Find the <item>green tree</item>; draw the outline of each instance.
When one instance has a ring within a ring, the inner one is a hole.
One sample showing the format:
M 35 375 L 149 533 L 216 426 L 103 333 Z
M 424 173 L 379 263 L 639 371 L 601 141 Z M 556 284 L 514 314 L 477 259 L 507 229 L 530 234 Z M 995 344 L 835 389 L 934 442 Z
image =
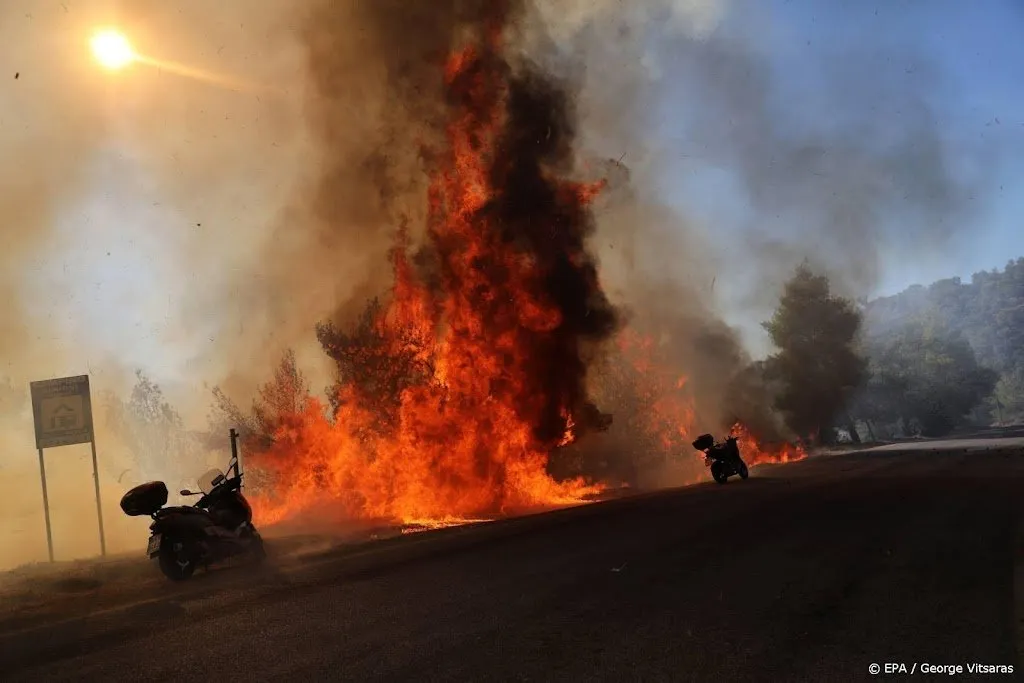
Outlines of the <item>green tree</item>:
M 971 347 L 962 335 L 937 323 L 918 319 L 869 342 L 867 349 L 873 381 L 869 381 L 859 405 L 869 407 L 866 417 L 877 420 L 900 420 L 907 426 L 915 423 L 924 436 L 941 436 L 947 434 L 965 421 L 965 417 L 984 402 L 994 389 L 998 376 L 997 372 L 980 366 Z
M 864 387 L 856 394 L 851 406 L 851 412 L 865 422 L 872 440 L 877 439 L 878 435 L 875 424 L 890 424 L 899 420 L 903 417 L 904 400 L 910 385 L 908 380 L 901 371 L 900 365 L 894 362 L 880 350 L 871 355 L 870 346 L 865 352 L 868 361 L 867 378 Z
M 856 431 L 845 415 L 845 407 L 852 392 L 865 378 L 866 366 L 855 347 L 862 317 L 853 301 L 832 294 L 828 277 L 814 273 L 803 263 L 786 284 L 773 318 L 763 324 L 778 352 L 767 359 L 765 369 L 768 380 L 776 385 L 775 407 L 783 414 L 787 426 L 800 438 L 828 443 L 834 439 L 834 426 L 838 418 L 843 418 L 855 438 Z
M 995 415 L 1001 423 L 1010 424 L 1024 421 L 1024 363 L 1011 371 L 1002 375 L 993 392 L 992 401 Z
M 923 320 L 951 333 L 957 333 L 970 345 L 979 364 L 997 371 L 1001 377 L 987 410 L 991 417 L 1008 422 L 1024 419 L 1024 411 L 1012 407 L 1024 404 L 1024 380 L 1019 379 L 1024 373 L 1024 257 L 1009 262 L 1002 271 L 996 270 L 974 274 L 969 284 L 955 278 L 938 281 L 927 287 L 914 286 L 901 293 L 869 302 L 866 308 L 866 331 L 873 337 L 883 337 L 900 329 L 911 321 Z

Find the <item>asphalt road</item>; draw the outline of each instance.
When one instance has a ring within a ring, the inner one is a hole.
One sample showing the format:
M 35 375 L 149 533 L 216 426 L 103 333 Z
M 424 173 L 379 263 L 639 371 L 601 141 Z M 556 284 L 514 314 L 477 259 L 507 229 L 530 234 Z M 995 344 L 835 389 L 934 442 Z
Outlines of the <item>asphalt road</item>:
M 1013 664 L 1019 678 L 1022 664 L 1017 651 L 1021 591 L 1014 591 L 1015 563 L 1024 554 L 1024 450 L 1020 442 L 988 441 L 968 447 L 932 443 L 930 448 L 815 458 L 800 463 L 755 468 L 749 480 L 655 493 L 503 522 L 418 534 L 356 547 L 306 547 L 296 539 L 277 541 L 278 556 L 260 569 L 231 568 L 198 576 L 187 585 L 172 585 L 153 575 L 156 569 L 136 560 L 109 567 L 93 577 L 34 578 L 35 592 L 8 592 L 0 616 L 0 681 L 319 681 L 323 680 L 822 681 L 870 680 L 869 664 Z M 1013 680 L 1015 675 L 988 675 L 985 679 Z

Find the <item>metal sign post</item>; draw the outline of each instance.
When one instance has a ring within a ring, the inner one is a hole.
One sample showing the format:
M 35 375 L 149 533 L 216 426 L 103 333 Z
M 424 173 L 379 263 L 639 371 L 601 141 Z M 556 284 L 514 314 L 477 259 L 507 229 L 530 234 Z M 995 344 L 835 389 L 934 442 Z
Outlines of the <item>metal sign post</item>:
M 43 449 L 39 447 L 38 453 L 41 476 L 42 492 L 44 511 L 49 560 L 52 564 L 54 557 L 51 524 L 49 510 L 47 485 L 46 480 L 45 465 Z
M 236 474 L 241 475 L 242 471 L 242 465 L 238 449 L 237 443 L 239 435 L 235 429 L 231 428 L 229 432 L 229 436 L 231 445 L 232 456 L 236 463 L 237 470 Z
M 94 483 L 100 544 L 101 548 L 101 556 L 106 556 L 105 536 L 102 510 L 100 489 L 98 471 L 98 465 L 95 438 L 90 441 Z
M 30 383 L 36 441 L 39 456 L 49 556 L 51 563 L 54 558 L 43 449 L 77 444 L 91 443 L 93 471 L 101 550 L 102 555 L 106 554 L 95 440 L 91 407 L 91 398 L 88 375 L 40 381 Z

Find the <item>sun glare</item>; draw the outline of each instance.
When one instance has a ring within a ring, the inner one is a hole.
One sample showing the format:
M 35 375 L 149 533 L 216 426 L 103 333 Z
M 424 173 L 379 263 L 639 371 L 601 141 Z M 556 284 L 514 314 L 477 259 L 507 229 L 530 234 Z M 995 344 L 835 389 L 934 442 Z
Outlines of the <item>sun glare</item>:
M 90 44 L 94 56 L 101 66 L 107 69 L 116 70 L 123 68 L 135 60 L 136 56 L 127 38 L 122 34 L 113 30 L 105 30 L 97 33 L 92 37 Z

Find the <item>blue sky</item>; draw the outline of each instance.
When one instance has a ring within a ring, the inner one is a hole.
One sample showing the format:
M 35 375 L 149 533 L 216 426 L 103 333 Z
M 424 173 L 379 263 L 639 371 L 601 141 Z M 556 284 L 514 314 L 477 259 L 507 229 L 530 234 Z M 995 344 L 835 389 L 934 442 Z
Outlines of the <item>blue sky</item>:
M 722 45 L 743 45 L 744 59 L 721 71 L 719 67 L 731 59 L 706 48 L 696 58 L 711 76 L 693 76 L 694 53 L 686 48 L 681 56 L 662 58 L 680 65 L 664 95 L 658 115 L 661 132 L 687 154 L 666 154 L 668 169 L 662 190 L 672 203 L 714 225 L 721 243 L 729 246 L 756 228 L 784 236 L 798 248 L 838 250 L 850 241 L 822 238 L 812 222 L 819 219 L 801 193 L 779 201 L 771 193 L 838 190 L 824 181 L 794 181 L 780 190 L 771 185 L 759 203 L 753 200 L 740 168 L 751 153 L 740 129 L 769 132 L 779 140 L 841 140 L 860 149 L 876 149 L 859 162 L 870 172 L 889 146 L 903 141 L 912 152 L 919 153 L 930 121 L 950 182 L 965 191 L 954 212 L 934 209 L 923 217 L 910 202 L 880 202 L 865 221 L 877 234 L 879 272 L 870 278 L 870 295 L 891 294 L 913 284 L 1003 267 L 1009 259 L 1024 255 L 1024 237 L 1021 230 L 1024 135 L 1024 39 L 1024 3 L 1007 0 L 960 2 L 953 0 L 748 0 L 735 3 L 715 39 Z M 708 131 L 719 130 L 699 112 L 709 106 L 723 118 L 739 117 L 738 129 L 723 123 L 721 141 L 708 143 Z M 895 181 L 930 189 L 929 170 L 940 164 L 924 163 Z M 745 122 L 747 105 L 763 95 L 774 114 L 769 121 Z M 765 93 L 759 90 L 765 78 L 734 87 L 730 80 L 745 79 L 744 63 L 771 74 Z M 769 215 L 764 202 L 789 201 L 780 214 Z M 769 143 L 759 153 L 771 157 L 777 148 Z M 835 132 L 863 130 L 862 139 Z M 858 177 L 839 160 L 836 170 Z M 791 226 L 805 218 L 809 224 L 801 230 Z
M 965 228 L 943 251 L 934 264 L 927 264 L 917 272 L 904 272 L 899 260 L 890 264 L 879 288 L 886 293 L 899 290 L 920 278 L 927 281 L 952 276 L 967 278 L 976 271 L 1003 267 L 1009 259 L 1024 255 L 1024 196 L 1020 191 L 1024 177 L 1024 164 L 1016 153 L 1024 149 L 1024 39 L 1024 4 L 1016 0 L 977 0 L 971 3 L 954 0 L 918 0 L 830 3 L 803 1 L 778 2 L 780 13 L 797 25 L 848 40 L 868 39 L 883 34 L 886 40 L 911 47 L 930 60 L 943 75 L 946 87 L 936 95 L 936 110 L 943 115 L 950 137 L 965 139 L 997 137 L 1012 146 L 1001 172 L 992 180 L 987 205 L 982 208 L 974 225 Z

